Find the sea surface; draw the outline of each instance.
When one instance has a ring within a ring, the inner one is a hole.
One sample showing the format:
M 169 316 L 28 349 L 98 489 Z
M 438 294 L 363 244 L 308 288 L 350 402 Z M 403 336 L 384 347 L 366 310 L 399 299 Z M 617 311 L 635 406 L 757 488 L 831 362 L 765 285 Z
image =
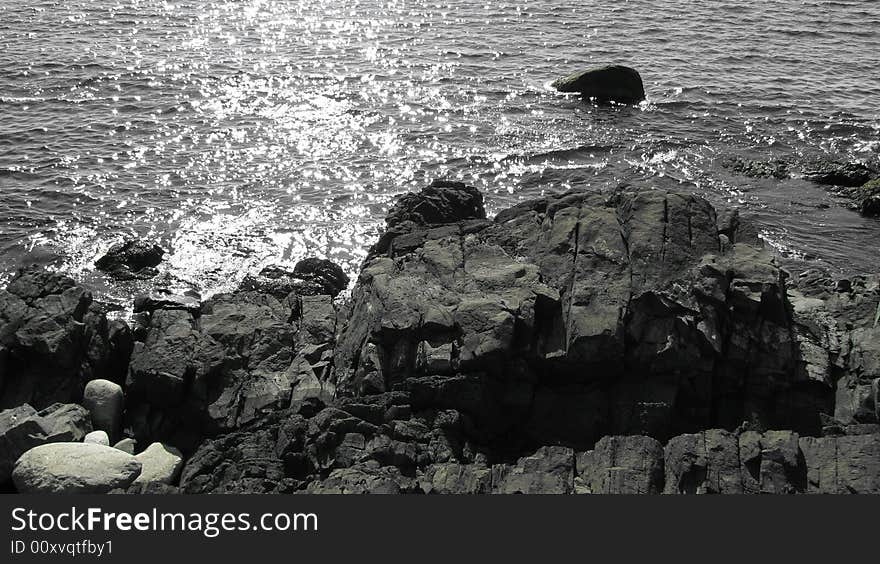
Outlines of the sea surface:
M 316 254 L 339 261 L 353 274 L 380 228 L 390 200 L 437 178 L 461 179 L 484 190 L 491 213 L 524 199 L 566 189 L 596 190 L 624 183 L 697 191 L 717 204 L 739 205 L 758 222 L 763 237 L 792 268 L 823 268 L 841 274 L 880 272 L 880 220 L 859 217 L 823 188 L 802 179 L 781 180 L 740 177 L 721 165 L 727 158 L 827 158 L 877 163 L 880 141 L 880 1 L 763 0 L 634 0 L 628 1 L 544 0 L 540 2 L 268 0 L 169 1 L 149 0 L 0 0 L 0 283 L 26 261 L 64 270 L 93 286 L 105 299 L 123 302 L 152 285 L 210 293 L 233 288 L 246 273 Z M 626 64 L 641 71 L 649 98 L 640 106 L 597 107 L 553 91 L 548 84 L 560 75 L 604 62 Z M 148 283 L 116 283 L 94 271 L 93 263 L 111 244 L 131 236 L 154 238 L 169 251 L 158 278 Z

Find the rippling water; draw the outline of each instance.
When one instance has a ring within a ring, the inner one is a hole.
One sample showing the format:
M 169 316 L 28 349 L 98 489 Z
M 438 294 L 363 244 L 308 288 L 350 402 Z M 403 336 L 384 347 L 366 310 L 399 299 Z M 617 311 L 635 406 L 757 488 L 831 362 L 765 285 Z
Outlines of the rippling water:
M 132 234 L 154 237 L 171 251 L 157 284 L 210 292 L 232 286 L 248 271 L 272 263 L 293 262 L 307 254 L 329 256 L 355 271 L 393 196 L 439 177 L 464 179 L 486 191 L 490 212 L 551 190 L 642 182 L 695 189 L 716 202 L 739 203 L 757 218 L 766 238 L 787 257 L 845 271 L 880 272 L 879 223 L 846 210 L 821 188 L 801 180 L 757 180 L 735 176 L 720 166 L 724 157 L 829 157 L 875 162 L 880 151 L 880 1 L 712 0 L 698 3 L 672 0 L 609 2 L 546 0 L 539 2 L 312 1 L 0 0 L 0 278 L 26 260 L 54 265 L 90 282 L 111 298 L 124 299 L 138 288 L 111 283 L 93 271 L 92 262 L 112 243 Z M 645 81 L 649 101 L 638 107 L 597 108 L 549 90 L 548 83 L 561 74 L 607 61 L 638 67 Z

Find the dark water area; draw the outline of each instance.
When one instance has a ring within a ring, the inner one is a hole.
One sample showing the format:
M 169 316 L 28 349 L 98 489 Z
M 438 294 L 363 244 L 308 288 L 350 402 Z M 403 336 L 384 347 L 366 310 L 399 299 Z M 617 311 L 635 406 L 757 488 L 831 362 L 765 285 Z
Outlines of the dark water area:
M 93 269 L 93 261 L 115 242 L 132 235 L 155 238 L 169 251 L 156 284 L 208 293 L 233 287 L 248 272 L 314 255 L 333 258 L 355 272 L 393 197 L 437 178 L 460 179 L 483 189 L 491 212 L 550 191 L 607 188 L 623 183 L 696 190 L 717 204 L 738 205 L 759 224 L 763 236 L 793 268 L 821 267 L 842 274 L 880 272 L 879 222 L 843 208 L 841 200 L 806 179 L 755 179 L 736 175 L 721 164 L 730 157 L 877 161 L 880 150 L 880 1 L 732 1 L 526 2 L 416 1 L 72 1 L 0 0 L 0 281 L 24 261 L 53 265 L 93 285 L 110 299 L 126 300 L 141 287 L 107 280 Z M 622 63 L 640 69 L 649 99 L 638 107 L 596 107 L 550 90 L 549 83 L 560 75 L 601 63 Z

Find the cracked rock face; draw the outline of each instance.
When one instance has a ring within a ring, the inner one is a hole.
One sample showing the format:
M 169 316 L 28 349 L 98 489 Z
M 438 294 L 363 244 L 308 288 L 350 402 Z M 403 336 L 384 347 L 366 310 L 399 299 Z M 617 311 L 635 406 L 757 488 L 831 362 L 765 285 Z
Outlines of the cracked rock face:
M 802 273 L 790 280 L 759 243 L 753 229 L 734 212 L 719 213 L 698 196 L 659 191 L 560 194 L 522 203 L 487 220 L 479 191 L 458 183 L 440 183 L 401 198 L 389 215 L 388 228 L 370 252 L 347 303 L 332 296 L 344 286 L 338 270 L 321 261 L 310 261 L 295 275 L 285 272 L 267 286 L 251 285 L 183 309 L 174 300 L 157 301 L 137 315 L 135 329 L 115 328 L 73 281 L 55 274 L 24 271 L 0 297 L 0 395 L 12 409 L 0 415 L 0 457 L 9 469 L 23 450 L 51 441 L 80 441 L 88 430 L 88 412 L 77 406 L 43 406 L 52 400 L 81 401 L 84 383 L 101 376 L 123 387 L 125 437 L 115 451 L 130 456 L 143 444 L 141 480 L 119 455 L 120 473 L 100 483 L 62 467 L 61 486 L 135 493 L 672 493 L 880 493 L 880 353 L 876 315 L 880 292 L 876 277 L 834 281 Z M 104 450 L 78 449 L 95 473 Z M 42 473 L 46 460 L 31 466 Z
M 38 269 L 26 269 L 18 272 L 5 290 L 0 290 L 0 408 L 11 408 L 27 403 L 40 410 L 54 403 L 80 401 L 86 383 L 98 376 L 117 382 L 123 381 L 131 348 L 131 333 L 125 323 L 109 320 L 93 301 L 91 293 L 66 276 Z
M 829 403 L 833 388 L 816 386 L 798 370 L 798 351 L 786 298 L 784 276 L 767 252 L 735 230 L 722 236 L 715 211 L 708 202 L 693 196 L 648 191 L 607 195 L 578 193 L 553 197 L 501 212 L 494 222 L 473 220 L 447 225 L 414 226 L 390 240 L 386 250 L 375 250 L 365 263 L 336 347 L 333 383 L 340 395 L 365 395 L 394 390 L 408 390 L 415 405 L 456 409 L 475 419 L 485 443 L 510 434 L 542 445 L 560 442 L 588 448 L 606 434 L 644 434 L 664 440 L 680 433 L 719 426 L 733 428 L 745 420 L 760 428 L 773 428 L 797 415 L 798 431 L 819 431 L 819 408 Z

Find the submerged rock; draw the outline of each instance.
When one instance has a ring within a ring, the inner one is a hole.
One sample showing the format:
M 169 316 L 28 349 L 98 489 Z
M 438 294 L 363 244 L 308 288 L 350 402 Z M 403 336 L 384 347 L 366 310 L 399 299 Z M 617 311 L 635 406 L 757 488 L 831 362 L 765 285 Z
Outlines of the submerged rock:
M 165 251 L 159 246 L 147 241 L 136 239 L 126 241 L 113 245 L 106 254 L 97 260 L 95 265 L 98 269 L 106 272 L 115 278 L 122 280 L 141 279 L 151 278 L 157 274 L 155 267 L 161 263 Z
M 860 187 L 873 178 L 877 176 L 877 172 L 860 163 L 852 162 L 841 163 L 841 162 L 826 161 L 806 165 L 803 170 L 804 177 L 816 183 L 835 186 L 850 187 Z
M 645 92 L 641 77 L 635 69 L 620 65 L 610 65 L 574 73 L 553 82 L 552 86 L 560 92 L 578 92 L 587 98 L 592 98 L 602 102 L 611 101 L 628 104 L 637 103 L 645 99 Z
M 29 450 L 16 462 L 13 472 L 13 480 L 17 489 L 21 493 L 46 494 L 98 494 L 107 493 L 116 488 L 127 488 L 141 472 L 141 463 L 133 456 L 108 446 L 89 443 L 53 443 L 39 446 Z

